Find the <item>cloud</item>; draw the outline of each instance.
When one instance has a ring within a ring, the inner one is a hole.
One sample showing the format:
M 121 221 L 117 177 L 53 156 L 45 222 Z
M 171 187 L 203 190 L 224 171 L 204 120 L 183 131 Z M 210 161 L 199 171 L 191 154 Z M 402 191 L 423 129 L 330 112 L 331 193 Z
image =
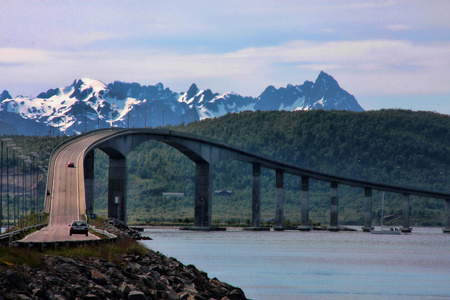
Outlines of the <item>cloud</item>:
M 389 25 L 385 27 L 387 29 L 393 31 L 400 31 L 411 30 L 412 28 L 412 27 L 408 25 L 395 24 L 393 25 Z
M 341 86 L 356 95 L 367 95 L 376 93 L 406 95 L 410 94 L 449 93 L 450 87 L 447 80 L 450 76 L 450 42 L 423 44 L 400 40 L 372 40 L 320 42 L 314 41 L 296 40 L 274 46 L 262 47 L 252 47 L 225 53 L 187 53 L 183 51 L 156 49 L 152 51 L 140 51 L 125 49 L 121 51 L 54 51 L 6 48 L 0 50 L 0 80 L 6 87 L 14 80 L 20 80 L 23 84 L 40 82 L 47 82 L 52 89 L 55 84 L 66 85 L 76 78 L 89 77 L 107 82 L 115 80 L 134 81 L 144 84 L 153 84 L 161 82 L 177 91 L 181 91 L 192 82 L 203 83 L 206 87 L 222 92 L 233 91 L 248 95 L 258 96 L 268 84 L 283 86 L 289 83 L 299 84 L 306 80 L 314 80 L 320 70 L 328 72 L 337 79 Z
M 47 60 L 47 51 L 39 50 L 28 49 L 16 48 L 0 48 L 0 63 L 4 64 L 19 65 L 24 63 L 39 62 L 43 62 Z
M 341 86 L 358 97 L 374 97 L 378 95 L 397 95 L 401 97 L 443 93 L 450 94 L 450 62 L 449 17 L 450 1 L 394 0 L 367 1 L 363 0 L 339 1 L 276 0 L 154 1 L 111 0 L 107 1 L 11 0 L 0 0 L 8 8 L 0 11 L 0 85 L 12 93 L 36 94 L 46 89 L 68 85 L 76 78 L 89 77 L 108 82 L 115 80 L 134 81 L 143 84 L 154 84 L 161 82 L 175 91 L 185 91 L 192 82 L 218 92 L 233 91 L 244 95 L 258 96 L 267 85 L 284 86 L 289 83 L 300 84 L 305 80 L 314 80 L 320 70 L 324 70 L 337 79 Z
M 286 63 L 304 70 L 313 70 L 326 69 L 349 78 L 366 78 L 367 82 L 361 85 L 361 80 L 356 80 L 357 85 L 348 82 L 349 86 L 354 86 L 354 91 L 364 93 L 376 92 L 383 88 L 385 93 L 396 93 L 407 94 L 412 93 L 449 92 L 450 88 L 445 78 L 450 78 L 450 43 L 431 43 L 423 44 L 400 40 L 363 40 L 361 41 L 340 41 L 326 42 L 294 41 L 274 47 L 252 48 L 239 51 L 233 54 L 238 58 L 253 61 L 255 65 L 274 65 L 278 63 Z

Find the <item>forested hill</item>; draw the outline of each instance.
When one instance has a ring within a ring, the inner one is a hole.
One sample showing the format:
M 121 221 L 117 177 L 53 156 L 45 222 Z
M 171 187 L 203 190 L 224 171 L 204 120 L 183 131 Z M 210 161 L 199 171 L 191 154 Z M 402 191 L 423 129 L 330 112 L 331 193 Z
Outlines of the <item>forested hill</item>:
M 314 169 L 339 175 L 420 188 L 436 191 L 450 192 L 450 116 L 427 112 L 415 112 L 404 110 L 387 110 L 360 112 L 314 110 L 310 111 L 282 112 L 278 111 L 264 112 L 247 112 L 226 115 L 220 118 L 191 123 L 184 127 L 174 127 L 174 130 L 184 131 L 203 136 L 214 138 L 256 153 L 267 155 L 274 158 Z
M 450 116 L 427 112 L 416 112 L 401 110 L 388 110 L 360 112 L 314 110 L 290 112 L 275 111 L 265 112 L 243 112 L 177 126 L 167 126 L 168 129 L 192 133 L 200 136 L 213 138 L 256 153 L 324 172 L 378 182 L 425 189 L 433 191 L 450 192 Z M 169 146 L 154 142 L 145 144 L 128 156 L 130 220 L 165 220 L 180 219 L 193 216 L 193 175 L 195 171 L 193 163 Z M 251 165 L 239 162 L 221 162 L 213 167 L 213 190 L 229 190 L 233 194 L 227 197 L 213 196 L 213 220 L 226 220 L 230 218 L 248 221 L 251 217 Z M 339 190 L 339 219 L 342 224 L 363 224 L 363 192 L 359 189 L 341 186 Z M 431 225 L 444 225 L 445 208 L 443 200 L 412 197 L 412 224 Z M 313 181 L 310 190 L 310 218 L 316 222 L 327 223 L 329 219 L 329 184 Z M 300 177 L 285 175 L 285 215 L 288 220 L 298 221 L 300 217 Z M 262 169 L 262 219 L 274 218 L 274 171 Z M 391 222 L 401 223 L 401 195 L 386 194 L 386 213 L 400 216 Z M 374 191 L 374 222 L 378 222 L 381 209 L 381 193 Z M 176 200 L 161 198 L 163 192 L 184 192 L 186 197 Z

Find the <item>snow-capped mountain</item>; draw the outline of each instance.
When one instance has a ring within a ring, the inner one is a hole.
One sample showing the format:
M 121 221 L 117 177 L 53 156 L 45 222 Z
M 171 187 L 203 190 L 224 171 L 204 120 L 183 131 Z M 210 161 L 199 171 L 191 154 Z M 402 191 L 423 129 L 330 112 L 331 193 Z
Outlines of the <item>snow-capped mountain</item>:
M 208 118 L 220 117 L 224 114 L 249 110 L 285 110 L 289 111 L 298 110 L 325 109 L 363 111 L 355 98 L 340 87 L 334 78 L 322 71 L 315 82 L 306 81 L 301 85 L 288 85 L 284 88 L 267 87 L 258 98 L 246 97 L 231 92 L 223 94 L 213 93 L 210 89 L 201 90 L 193 83 L 187 92 L 177 93 L 159 83 L 153 86 L 142 86 L 137 83 L 126 83 L 117 81 L 110 84 L 87 78 L 77 79 L 68 87 L 53 89 L 41 93 L 35 98 L 19 96 L 13 99 L 7 90 L 0 94 L 0 134 L 11 134 L 42 135 L 60 133 L 71 135 L 99 128 L 120 127 L 153 127 L 170 124 L 187 123 Z

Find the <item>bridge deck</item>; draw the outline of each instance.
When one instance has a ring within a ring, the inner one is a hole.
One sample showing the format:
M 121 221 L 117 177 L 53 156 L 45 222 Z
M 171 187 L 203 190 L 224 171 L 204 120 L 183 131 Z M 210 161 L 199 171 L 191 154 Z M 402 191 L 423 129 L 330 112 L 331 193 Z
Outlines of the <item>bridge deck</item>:
M 397 193 L 427 197 L 445 199 L 450 203 L 450 194 L 384 184 L 327 174 L 276 160 L 240 149 L 217 141 L 188 134 L 164 130 L 142 129 L 114 130 L 109 129 L 96 131 L 78 136 L 59 146 L 52 156 L 47 185 L 50 191 L 50 197 L 45 209 L 50 213 L 50 221 L 49 226 L 25 238 L 21 242 L 40 242 L 97 239 L 97 236 L 69 236 L 69 230 L 68 226 L 73 220 L 78 219 L 86 212 L 86 206 L 84 172 L 84 158 L 88 152 L 103 145 L 110 147 L 124 147 L 121 153 L 125 155 L 144 140 L 143 137 L 159 140 L 183 150 L 190 155 L 205 162 L 215 162 L 221 159 L 235 159 L 283 172 L 329 182 L 337 188 L 337 184 L 341 184 L 364 188 Z M 133 138 L 128 139 L 125 147 L 123 141 L 129 136 L 138 137 L 138 142 L 133 142 Z M 75 162 L 75 169 L 67 166 L 68 162 Z M 112 141 L 120 141 L 121 145 L 107 144 Z M 210 153 L 208 154 L 204 158 L 204 153 Z

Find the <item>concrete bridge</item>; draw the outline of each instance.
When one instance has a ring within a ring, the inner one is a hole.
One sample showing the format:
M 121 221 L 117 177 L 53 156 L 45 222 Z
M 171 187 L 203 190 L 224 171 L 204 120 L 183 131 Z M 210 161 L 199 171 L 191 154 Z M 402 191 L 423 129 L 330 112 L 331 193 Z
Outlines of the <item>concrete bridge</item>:
M 260 185 L 261 167 L 276 170 L 275 195 L 276 208 L 275 217 L 276 228 L 283 228 L 283 179 L 285 174 L 292 174 L 301 177 L 301 230 L 310 230 L 309 223 L 309 179 L 330 182 L 330 223 L 329 230 L 340 230 L 338 219 L 339 210 L 338 189 L 340 185 L 346 185 L 361 188 L 364 205 L 364 231 L 370 231 L 372 227 L 372 194 L 374 190 L 403 194 L 403 221 L 401 231 L 410 233 L 410 196 L 416 196 L 442 199 L 446 204 L 446 226 L 443 232 L 450 232 L 450 194 L 378 183 L 327 174 L 273 159 L 237 148 L 218 141 L 189 134 L 166 130 L 144 129 L 132 129 L 120 130 L 110 129 L 96 131 L 81 135 L 70 140 L 55 150 L 50 164 L 54 163 L 56 157 L 63 149 L 78 149 L 78 154 L 74 153 L 72 157 L 77 157 L 78 187 L 77 191 L 79 207 L 79 213 L 91 214 L 93 210 L 94 196 L 94 149 L 99 149 L 106 153 L 109 157 L 108 194 L 108 216 L 122 220 L 126 220 L 127 186 L 127 155 L 140 144 L 152 140 L 160 141 L 178 150 L 194 162 L 196 166 L 195 175 L 195 204 L 194 213 L 195 220 L 194 227 L 200 229 L 211 229 L 212 187 L 211 165 L 226 160 L 236 160 L 252 164 L 253 168 L 252 201 L 252 226 L 259 229 L 261 220 L 260 209 L 261 202 Z M 48 180 L 48 190 L 51 190 L 55 180 L 60 176 L 55 175 L 51 164 Z M 51 196 L 47 196 L 45 207 L 47 213 L 51 211 L 52 204 Z M 75 147 L 81 143 L 82 147 Z

